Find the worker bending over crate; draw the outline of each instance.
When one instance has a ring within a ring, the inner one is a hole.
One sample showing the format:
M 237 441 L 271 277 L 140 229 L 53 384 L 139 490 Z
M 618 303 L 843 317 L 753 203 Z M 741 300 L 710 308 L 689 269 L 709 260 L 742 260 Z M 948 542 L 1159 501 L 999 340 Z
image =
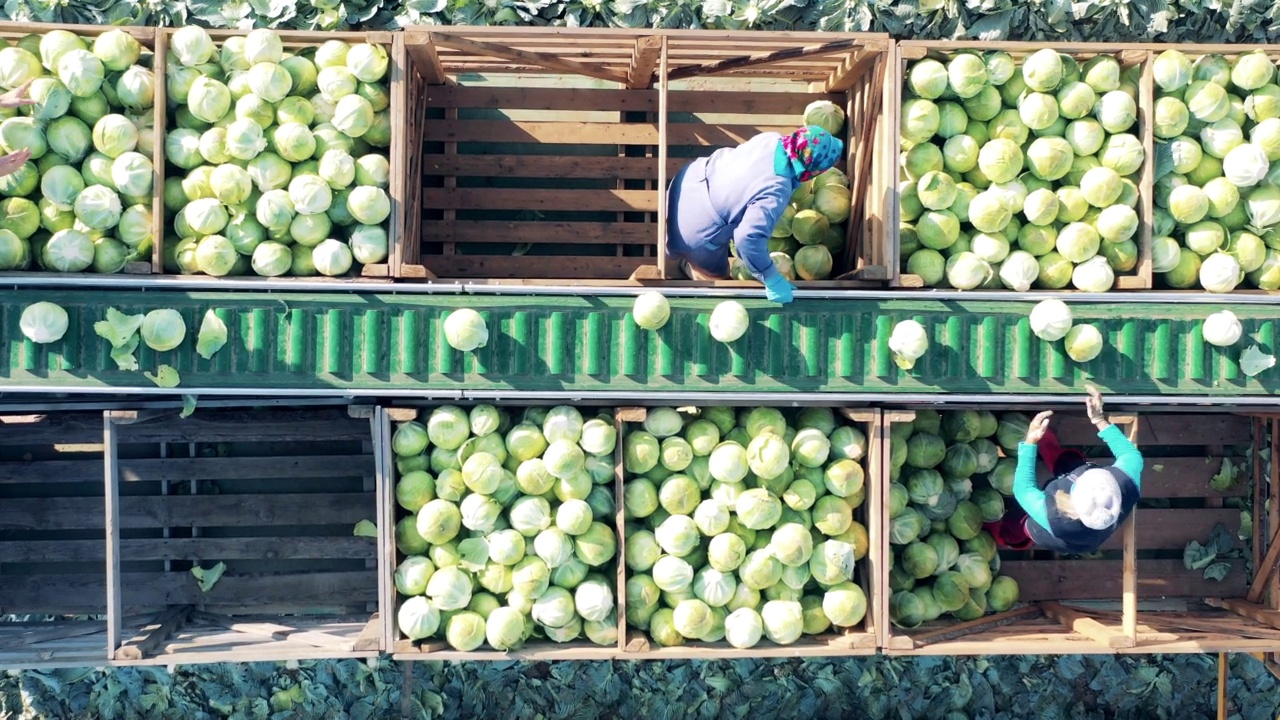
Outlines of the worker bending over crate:
M 764 283 L 768 300 L 782 304 L 792 301 L 794 288 L 771 261 L 768 245 L 774 228 L 799 185 L 834 167 L 843 153 L 843 142 L 818 126 L 806 126 L 785 137 L 773 132 L 762 133 L 734 148 L 719 149 L 709 157 L 694 160 L 676 175 L 669 190 L 668 211 L 667 253 L 670 263 L 678 263 L 684 275 L 695 280 L 729 279 L 729 245 L 732 240 L 738 256 L 752 276 Z
M 1014 549 L 1035 548 L 1059 552 L 1083 554 L 1097 551 L 1124 522 L 1140 500 L 1140 477 L 1143 467 L 1143 456 L 1120 430 L 1105 419 L 1102 396 L 1096 388 L 1089 386 L 1085 402 L 1089 420 L 1099 429 L 1099 435 L 1115 458 L 1114 464 L 1104 467 L 1088 462 L 1080 451 L 1062 449 L 1049 426 L 1052 410 L 1035 415 L 1029 425 L 1025 442 L 1019 444 L 1013 492 L 1018 505 L 990 529 L 999 546 Z M 1055 475 L 1043 490 L 1038 487 L 1036 475 L 1037 454 Z

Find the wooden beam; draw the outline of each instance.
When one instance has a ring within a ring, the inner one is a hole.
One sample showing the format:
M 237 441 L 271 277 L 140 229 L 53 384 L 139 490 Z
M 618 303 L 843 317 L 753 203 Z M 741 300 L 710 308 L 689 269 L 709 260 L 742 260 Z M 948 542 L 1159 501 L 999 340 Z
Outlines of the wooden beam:
M 644 36 L 636 40 L 630 65 L 627 84 L 629 89 L 646 89 L 652 86 L 660 57 L 661 51 L 664 41 L 661 36 Z
M 353 650 L 358 651 L 381 651 L 381 635 L 383 628 L 379 613 L 375 613 L 354 642 L 353 646 Z
M 1023 620 L 1039 617 L 1043 610 L 1035 605 L 1028 605 L 1023 607 L 969 621 L 959 623 L 942 628 L 913 635 L 909 639 L 918 647 L 929 644 L 947 641 L 975 633 L 1011 624 Z
M 864 50 L 857 52 L 851 53 L 839 67 L 833 71 L 823 86 L 822 92 L 829 93 L 839 93 L 848 91 L 863 75 L 871 66 L 875 64 L 883 57 L 883 53 Z
M 435 45 L 429 34 L 422 43 L 406 44 L 406 51 L 416 62 L 416 69 L 429 85 L 443 85 L 446 81 L 446 76 Z
M 1226 720 L 1228 716 L 1227 707 L 1228 663 L 1228 657 L 1226 653 L 1218 653 L 1217 714 L 1218 720 Z
M 1277 527 L 1271 537 L 1265 557 L 1255 569 L 1255 576 L 1246 595 L 1246 600 L 1252 603 L 1259 603 L 1264 595 L 1267 584 L 1277 569 L 1277 565 L 1280 564 L 1280 527 Z
M 1057 602 L 1046 601 L 1039 603 L 1043 613 L 1074 632 L 1089 638 L 1105 647 L 1113 649 L 1134 647 L 1136 643 L 1136 627 L 1134 637 L 1121 634 L 1079 611 L 1067 607 Z
M 122 598 L 120 555 L 120 531 L 117 435 L 115 422 L 109 414 L 103 414 L 104 434 L 104 494 L 106 558 L 105 576 L 106 586 L 107 616 L 106 628 L 107 634 L 107 660 L 114 659 L 116 649 L 120 646 L 123 607 Z
M 671 73 L 669 67 L 669 43 L 667 35 L 662 35 L 660 45 L 658 83 L 659 106 L 658 129 L 658 186 L 656 190 L 658 197 L 658 240 L 656 250 L 659 276 L 664 279 L 668 277 L 668 271 L 666 258 L 667 228 L 668 217 L 667 196 L 668 122 L 668 91 Z
M 1122 628 L 1125 635 L 1131 642 L 1136 642 L 1137 624 L 1137 601 L 1138 595 L 1137 588 L 1136 545 L 1136 512 L 1132 512 L 1126 522 L 1123 529 L 1123 577 L 1122 582 L 1123 594 L 1122 617 Z
M 114 659 L 120 661 L 137 661 L 155 653 L 159 646 L 183 625 L 194 609 L 190 604 L 171 607 L 158 616 L 151 624 L 152 628 L 141 641 L 124 645 L 114 652 Z
M 193 613 L 193 619 L 225 628 L 232 631 L 282 641 L 286 640 L 305 644 L 324 649 L 336 650 L 345 652 L 354 650 L 355 639 L 339 636 L 316 630 L 304 630 L 274 623 L 239 621 L 227 616 L 203 612 Z
M 1208 605 L 1224 609 L 1250 620 L 1275 628 L 1280 630 L 1280 611 L 1269 609 L 1261 605 L 1244 600 L 1231 598 L 1207 598 L 1203 601 Z
M 583 63 L 565 59 L 551 54 L 525 51 L 503 45 L 470 40 L 443 33 L 429 33 L 430 38 L 439 46 L 518 62 L 522 62 L 566 73 L 575 74 L 625 84 L 629 79 L 626 74 L 598 65 Z
M 733 57 L 707 64 L 684 66 L 671 71 L 669 79 L 676 80 L 709 75 L 816 55 L 832 53 L 837 51 L 866 46 L 866 39 L 846 39 L 814 46 L 790 48 L 762 54 Z

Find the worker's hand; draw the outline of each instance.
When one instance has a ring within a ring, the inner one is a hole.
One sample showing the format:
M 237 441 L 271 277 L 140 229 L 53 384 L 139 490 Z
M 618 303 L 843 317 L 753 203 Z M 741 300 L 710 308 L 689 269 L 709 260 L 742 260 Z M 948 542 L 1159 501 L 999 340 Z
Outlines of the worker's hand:
M 1106 421 L 1104 410 L 1103 399 L 1099 390 L 1091 384 L 1086 384 L 1086 389 L 1088 393 L 1085 402 L 1088 419 L 1094 424 L 1103 423 Z
M 1038 414 L 1030 421 L 1026 437 L 1025 442 L 1029 444 L 1037 444 L 1044 436 L 1048 429 L 1050 420 L 1053 414 L 1053 411 L 1045 411 Z
M 781 304 L 786 304 L 792 302 L 794 286 L 785 278 L 780 275 L 775 275 L 769 281 L 765 283 L 766 295 L 768 300 Z
M 0 157 L 0 177 L 6 176 L 18 171 L 24 165 L 30 160 L 31 154 L 30 149 L 22 149 L 13 153 Z
M 19 86 L 0 96 L 0 107 L 7 108 L 15 108 L 30 105 L 34 105 L 36 101 L 29 98 L 28 93 L 31 83 L 31 79 Z

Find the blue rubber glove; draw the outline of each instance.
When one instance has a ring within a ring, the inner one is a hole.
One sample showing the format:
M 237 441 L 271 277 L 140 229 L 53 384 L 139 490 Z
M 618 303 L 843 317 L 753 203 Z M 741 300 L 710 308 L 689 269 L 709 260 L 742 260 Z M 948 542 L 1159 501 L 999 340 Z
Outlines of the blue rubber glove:
M 784 277 L 780 275 L 775 275 L 769 281 L 765 283 L 766 297 L 770 301 L 782 304 L 792 303 L 794 286 Z

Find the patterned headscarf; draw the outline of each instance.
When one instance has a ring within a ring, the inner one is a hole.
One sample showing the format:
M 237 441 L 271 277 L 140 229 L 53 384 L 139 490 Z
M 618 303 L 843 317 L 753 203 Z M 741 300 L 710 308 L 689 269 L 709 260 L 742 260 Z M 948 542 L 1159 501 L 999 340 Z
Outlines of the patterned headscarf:
M 805 182 L 835 166 L 844 150 L 844 142 L 820 127 L 810 125 L 782 138 L 782 149 L 790 165 L 791 170 L 800 182 Z

